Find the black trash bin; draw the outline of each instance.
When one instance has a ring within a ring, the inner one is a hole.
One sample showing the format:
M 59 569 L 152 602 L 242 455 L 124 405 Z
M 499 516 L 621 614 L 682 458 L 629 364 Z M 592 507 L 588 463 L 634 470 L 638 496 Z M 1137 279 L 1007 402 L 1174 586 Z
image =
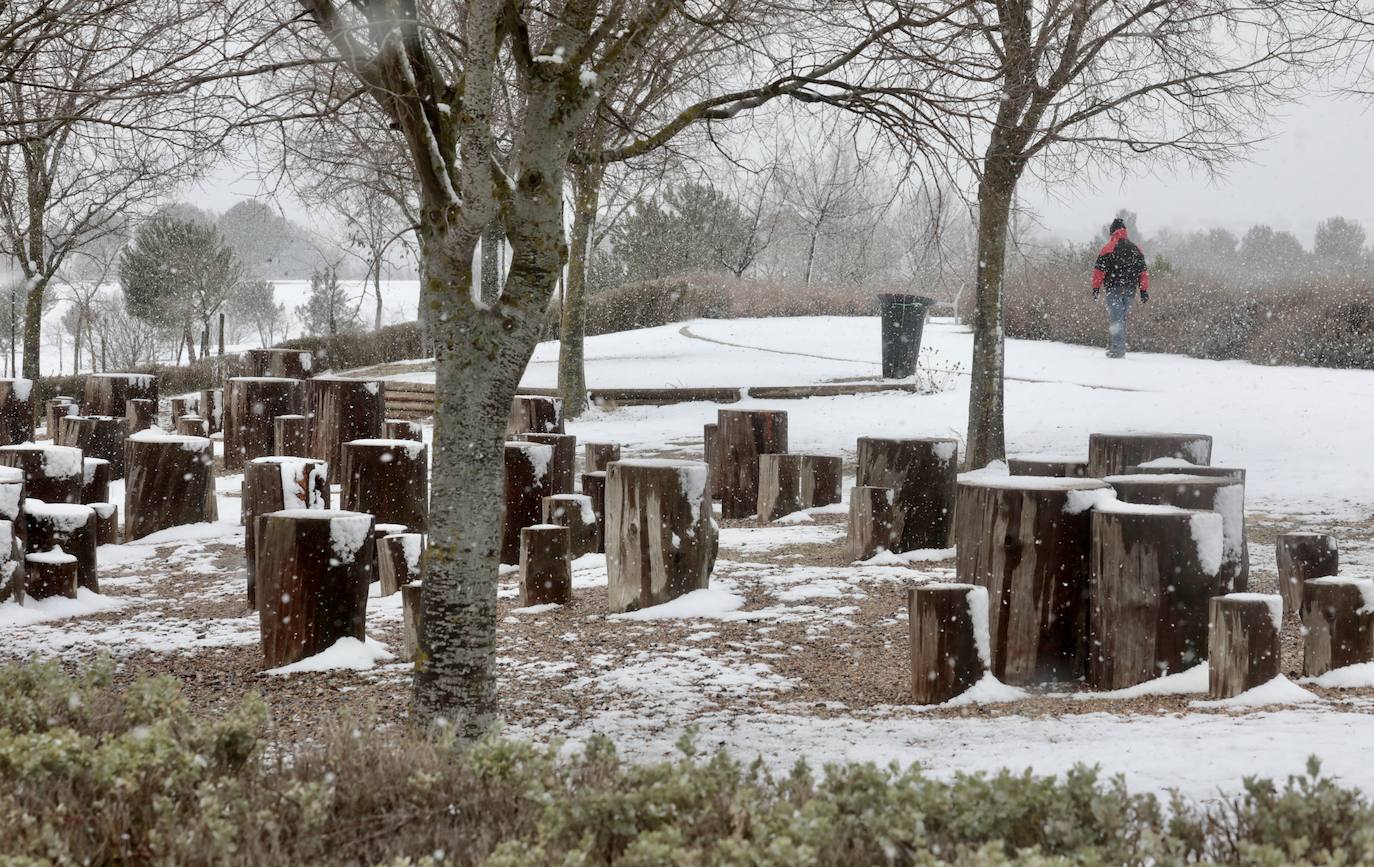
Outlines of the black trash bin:
M 879 295 L 882 324 L 882 374 L 884 379 L 899 379 L 914 376 L 921 344 L 924 321 L 928 309 L 934 302 L 929 298 L 907 294 L 884 293 Z

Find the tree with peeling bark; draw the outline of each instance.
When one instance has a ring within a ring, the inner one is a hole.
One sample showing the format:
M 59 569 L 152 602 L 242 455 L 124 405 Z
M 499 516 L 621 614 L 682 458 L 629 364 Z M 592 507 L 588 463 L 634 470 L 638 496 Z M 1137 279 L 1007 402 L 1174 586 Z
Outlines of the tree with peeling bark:
M 1094 170 L 1127 171 L 1144 159 L 1181 158 L 1208 172 L 1247 149 L 1272 108 L 1295 95 L 1305 75 L 1333 60 L 1343 8 L 1356 6 L 1356 0 L 1220 0 L 1202 5 L 1192 0 L 1142 0 L 1136 4 L 1108 0 L 1001 0 L 971 3 L 937 27 L 907 30 L 885 40 L 870 69 L 893 84 L 874 118 L 899 135 L 906 124 L 918 123 L 922 137 L 936 132 L 976 182 L 975 320 L 966 459 L 974 467 L 1004 456 L 1003 375 L 1005 366 L 1002 309 L 1008 233 L 1018 186 L 1027 173 L 1048 184 L 1068 183 Z
M 436 402 L 430 538 L 423 584 L 424 623 L 415 668 L 414 714 L 422 722 L 448 721 L 464 737 L 478 736 L 493 722 L 496 597 L 499 552 L 502 449 L 511 400 L 537 341 L 566 257 L 563 206 L 568 165 L 605 164 L 652 152 L 698 122 L 729 119 L 772 98 L 801 95 L 863 52 L 879 34 L 834 51 L 790 52 L 784 69 L 757 64 L 766 80 L 699 99 L 622 146 L 579 153 L 578 138 L 599 104 L 674 26 L 754 31 L 767 15 L 805 24 L 809 10 L 732 0 L 689 9 L 671 0 L 550 0 L 523 4 L 502 0 L 438 3 L 301 0 L 301 4 L 348 70 L 386 113 L 406 145 L 418 185 L 423 304 L 433 329 L 436 357 Z M 499 218 L 512 256 L 500 296 L 488 303 L 474 287 L 474 256 L 484 231 Z

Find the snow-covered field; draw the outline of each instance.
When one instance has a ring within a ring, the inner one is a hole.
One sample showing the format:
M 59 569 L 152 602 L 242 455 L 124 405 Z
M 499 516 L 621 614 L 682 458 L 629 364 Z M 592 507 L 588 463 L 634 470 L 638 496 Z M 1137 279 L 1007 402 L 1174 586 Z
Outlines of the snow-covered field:
M 1057 773 L 1079 762 L 1096 763 L 1145 790 L 1176 788 L 1198 799 L 1238 786 L 1242 776 L 1296 774 L 1314 753 L 1329 771 L 1374 793 L 1374 765 L 1360 759 L 1374 728 L 1374 678 L 1350 689 L 1292 688 L 1279 704 L 1260 708 L 1200 704 L 1206 684 L 1194 674 L 1170 681 L 1165 695 L 1087 696 L 1073 686 L 1008 702 L 927 711 L 909 706 L 904 592 L 912 583 L 953 578 L 951 551 L 851 565 L 843 555 L 842 509 L 831 508 L 771 526 L 726 522 L 711 590 L 631 618 L 605 614 L 605 557 L 589 555 L 576 563 L 572 606 L 518 609 L 516 575 L 502 576 L 499 663 L 503 713 L 511 734 L 577 744 L 594 733 L 608 734 L 632 758 L 665 757 L 689 725 L 703 747 L 723 746 L 783 769 L 802 757 L 814 765 L 845 759 L 924 764 L 933 774 L 1007 767 Z M 1085 454 L 1088 433 L 1103 430 L 1178 430 L 1214 434 L 1215 462 L 1248 468 L 1252 541 L 1284 528 L 1337 528 L 1348 573 L 1366 576 L 1374 565 L 1374 472 L 1366 453 L 1374 373 L 1263 367 L 1146 354 L 1113 363 L 1091 348 L 1013 341 L 1008 349 L 1008 441 L 1013 453 Z M 373 645 L 339 649 L 332 662 L 345 670 L 260 674 L 256 619 L 244 608 L 236 475 L 220 478 L 220 522 L 101 551 L 103 597 L 44 604 L 34 611 L 0 604 L 0 645 L 8 656 L 59 655 L 72 661 L 112 652 L 132 670 L 171 670 L 206 704 L 250 689 L 263 691 L 280 717 L 302 727 L 351 707 L 404 713 L 408 673 Z M 790 385 L 874 378 L 878 372 L 878 324 L 872 319 L 701 321 L 589 340 L 591 387 Z M 851 459 L 858 435 L 963 434 L 970 337 L 951 323 L 934 323 L 926 330 L 932 365 L 949 369 L 949 390 L 931 395 L 895 393 L 766 402 L 788 411 L 792 449 L 841 452 Z M 629 455 L 699 455 L 702 424 L 713 419 L 718 405 L 600 409 L 568 426 L 580 439 L 620 441 Z M 368 637 L 399 650 L 400 597 L 371 599 Z M 525 384 L 553 385 L 557 347 L 547 343 L 537 351 Z M 1251 542 L 1255 583 L 1273 582 L 1272 544 Z

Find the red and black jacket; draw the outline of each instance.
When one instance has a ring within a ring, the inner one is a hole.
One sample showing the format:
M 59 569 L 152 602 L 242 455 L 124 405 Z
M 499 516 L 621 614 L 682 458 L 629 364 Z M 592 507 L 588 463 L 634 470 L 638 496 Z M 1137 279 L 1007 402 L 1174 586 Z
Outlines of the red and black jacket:
M 1092 288 L 1096 291 L 1105 288 L 1109 293 L 1120 294 L 1149 291 L 1149 277 L 1145 256 L 1138 246 L 1128 239 L 1126 228 L 1121 228 L 1112 233 L 1110 240 L 1102 247 L 1095 264 L 1092 277 Z

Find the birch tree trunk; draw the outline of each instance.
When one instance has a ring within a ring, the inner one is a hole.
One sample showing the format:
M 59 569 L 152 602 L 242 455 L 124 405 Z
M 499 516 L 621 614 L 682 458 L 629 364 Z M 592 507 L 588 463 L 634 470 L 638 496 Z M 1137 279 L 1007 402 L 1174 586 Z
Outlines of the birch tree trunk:
M 574 190 L 574 202 L 571 249 L 565 295 L 560 322 L 560 353 L 558 373 L 558 385 L 565 418 L 577 418 L 587 409 L 584 344 L 586 324 L 586 286 L 591 233 L 598 206 L 603 170 L 600 166 L 576 166 L 571 170 Z

